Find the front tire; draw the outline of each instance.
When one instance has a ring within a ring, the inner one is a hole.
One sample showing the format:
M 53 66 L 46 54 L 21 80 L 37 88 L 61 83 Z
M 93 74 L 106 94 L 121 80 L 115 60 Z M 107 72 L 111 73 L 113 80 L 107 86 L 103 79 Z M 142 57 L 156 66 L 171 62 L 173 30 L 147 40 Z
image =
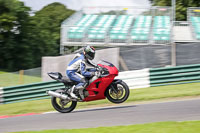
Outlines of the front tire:
M 116 104 L 122 103 L 128 99 L 130 91 L 129 92 L 129 88 L 128 86 L 125 82 L 121 81 L 120 82 L 114 83 L 111 84 L 108 89 L 107 89 L 105 94 L 108 100 L 113 103 L 118 103 Z

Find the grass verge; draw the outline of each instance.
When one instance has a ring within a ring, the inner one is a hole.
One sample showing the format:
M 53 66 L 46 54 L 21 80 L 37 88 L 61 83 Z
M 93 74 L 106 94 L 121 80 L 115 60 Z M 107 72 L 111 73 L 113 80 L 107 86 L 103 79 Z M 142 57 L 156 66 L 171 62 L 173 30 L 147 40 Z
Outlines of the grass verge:
M 200 130 L 200 121 L 187 121 L 185 122 L 159 122 L 155 123 L 141 124 L 125 126 L 104 127 L 95 128 L 77 129 L 69 129 L 63 130 L 65 129 L 59 130 L 51 130 L 35 131 L 17 132 L 15 133 L 198 133 Z
M 0 71 L 0 74 L 2 74 L 6 72 Z
M 141 102 L 146 101 L 144 102 L 155 100 L 167 100 L 177 98 L 193 97 L 200 96 L 200 83 L 192 83 L 188 84 L 174 85 L 166 86 L 154 87 L 138 89 L 134 89 L 130 91 L 130 95 L 128 100 L 124 103 L 131 103 L 131 105 L 133 101 L 135 103 L 137 102 Z M 38 113 L 51 111 L 55 111 L 52 106 L 51 103 L 50 99 L 46 99 L 44 100 L 40 100 L 24 102 L 8 104 L 4 104 L 0 105 L 0 116 L 5 115 L 12 115 L 28 113 L 33 113 L 31 112 Z M 78 105 L 76 109 L 79 108 L 84 108 L 99 107 L 103 106 L 116 105 L 111 103 L 106 99 L 104 100 L 94 101 L 90 102 L 78 103 Z
M 21 76 L 17 73 L 12 73 L 4 72 L 0 71 L 0 87 L 16 86 L 17 85 L 28 84 L 32 83 L 41 82 L 41 77 L 30 76 L 26 75 Z

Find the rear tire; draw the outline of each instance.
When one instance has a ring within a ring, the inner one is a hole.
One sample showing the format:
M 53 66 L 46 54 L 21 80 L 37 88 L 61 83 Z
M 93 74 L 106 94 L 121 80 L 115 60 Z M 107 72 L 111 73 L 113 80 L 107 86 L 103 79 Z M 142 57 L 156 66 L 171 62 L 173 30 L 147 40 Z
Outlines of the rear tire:
M 56 97 L 52 97 L 51 100 L 52 105 L 54 108 L 56 110 L 61 113 L 68 113 L 74 110 L 77 104 L 77 101 L 69 101 L 61 99 Z M 56 91 L 59 92 L 60 92 L 60 90 Z M 68 107 L 65 107 L 66 106 Z
M 129 88 L 125 82 L 121 81 L 121 82 L 111 84 L 109 88 L 107 89 L 105 94 L 108 100 L 113 103 L 118 103 L 116 104 L 122 103 L 128 99 L 130 91 L 129 92 Z M 113 87 L 115 87 L 114 89 L 118 91 L 116 93 L 113 89 Z M 117 85 L 112 85 L 115 84 Z

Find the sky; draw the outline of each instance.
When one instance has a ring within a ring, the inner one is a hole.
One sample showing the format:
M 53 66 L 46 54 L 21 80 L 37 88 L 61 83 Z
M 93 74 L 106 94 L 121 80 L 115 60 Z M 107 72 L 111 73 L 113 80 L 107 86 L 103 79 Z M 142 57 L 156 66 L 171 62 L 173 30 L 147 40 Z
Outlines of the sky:
M 22 1 L 26 4 L 24 5 L 31 7 L 33 11 L 37 11 L 41 9 L 45 6 L 51 3 L 55 2 L 59 2 L 67 6 L 67 8 L 75 10 L 80 10 L 84 7 L 88 7 L 103 6 L 125 6 L 123 7 L 130 6 L 128 7 L 132 6 L 139 7 L 150 6 L 150 4 L 149 0 L 19 0 Z

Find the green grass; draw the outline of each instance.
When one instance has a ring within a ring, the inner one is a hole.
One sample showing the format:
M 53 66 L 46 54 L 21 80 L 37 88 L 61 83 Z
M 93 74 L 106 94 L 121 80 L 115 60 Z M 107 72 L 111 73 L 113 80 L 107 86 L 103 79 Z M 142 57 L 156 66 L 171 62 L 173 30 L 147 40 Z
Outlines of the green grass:
M 0 74 L 2 74 L 6 72 L 0 71 Z
M 4 72 L 0 71 L 0 87 L 15 86 L 17 85 L 28 84 L 37 82 L 41 82 L 41 77 L 29 76 L 25 75 L 24 74 L 21 78 L 20 75 L 16 73 L 12 73 Z
M 161 100 L 167 100 L 171 98 L 183 97 L 190 96 L 200 96 L 200 83 L 191 83 L 189 84 L 174 85 L 166 86 L 154 87 L 138 89 L 134 89 L 130 91 L 130 95 L 128 100 L 124 103 L 140 102 L 142 101 Z M 38 113 L 51 111 L 55 111 L 52 107 L 50 99 L 46 99 L 44 100 L 39 100 L 23 102 L 8 104 L 4 104 L 0 105 L 0 116 L 5 115 L 13 115 L 27 113 L 33 113 L 31 112 Z M 101 106 L 116 105 L 111 103 L 106 99 L 104 100 L 80 103 L 79 101 L 77 108 L 85 108 L 92 107 Z
M 76 129 L 71 129 L 51 130 L 35 131 L 17 132 L 18 133 L 199 133 L 200 131 L 200 121 L 188 121 L 184 122 L 159 122 L 155 123 L 141 124 L 125 126 L 104 127 L 94 128 Z

